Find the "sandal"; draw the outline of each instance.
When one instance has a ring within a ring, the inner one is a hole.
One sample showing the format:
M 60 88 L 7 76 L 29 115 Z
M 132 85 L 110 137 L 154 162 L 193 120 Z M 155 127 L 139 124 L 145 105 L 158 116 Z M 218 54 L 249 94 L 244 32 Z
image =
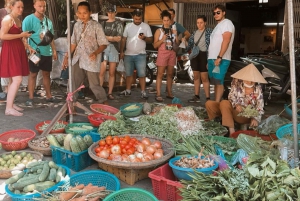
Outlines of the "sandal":
M 23 113 L 21 113 L 14 109 L 10 109 L 5 111 L 5 115 L 6 115 L 9 116 L 7 115 L 14 116 L 23 116 Z
M 17 111 L 23 111 L 24 109 L 14 104 L 13 103 L 13 108 Z
M 28 87 L 22 87 L 21 90 L 21 92 L 27 92 L 28 91 Z
M 166 98 L 170 99 L 174 99 L 174 98 L 173 94 L 172 96 L 168 96 L 167 94 Z
M 110 100 L 114 100 L 115 98 L 112 94 L 108 94 L 107 98 Z
M 33 106 L 33 99 L 28 99 L 25 104 L 27 106 Z
M 162 97 L 160 96 L 156 96 L 155 99 L 157 102 L 163 102 L 164 101 Z

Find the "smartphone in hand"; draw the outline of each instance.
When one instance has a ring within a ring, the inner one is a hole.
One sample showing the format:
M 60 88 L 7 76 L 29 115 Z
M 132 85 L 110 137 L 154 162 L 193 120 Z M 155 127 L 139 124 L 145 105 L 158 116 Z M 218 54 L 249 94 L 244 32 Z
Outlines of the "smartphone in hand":
M 145 34 L 143 33 L 139 33 L 139 36 L 143 36 Z
M 33 31 L 28 31 L 28 33 L 33 34 L 36 32 L 32 30 Z

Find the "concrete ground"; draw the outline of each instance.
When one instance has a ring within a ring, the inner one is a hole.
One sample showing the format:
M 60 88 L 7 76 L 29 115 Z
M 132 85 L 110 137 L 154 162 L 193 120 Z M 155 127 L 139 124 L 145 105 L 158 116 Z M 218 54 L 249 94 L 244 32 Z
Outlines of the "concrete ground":
M 44 97 L 35 98 L 35 105 L 32 107 L 25 106 L 25 102 L 28 97 L 28 92 L 18 92 L 16 99 L 16 104 L 25 109 L 23 117 L 6 116 L 4 115 L 5 107 L 5 102 L 0 103 L 0 133 L 11 130 L 18 129 L 30 129 L 35 130 L 35 125 L 39 122 L 46 120 L 51 120 L 57 113 L 65 102 L 65 93 L 67 89 L 63 87 L 52 86 L 52 90 L 54 96 L 62 102 L 47 104 Z M 185 106 L 191 105 L 196 106 L 204 106 L 205 102 L 205 98 L 203 90 L 201 88 L 201 103 L 188 103 L 188 101 L 193 95 L 193 85 L 186 80 L 181 81 L 173 85 L 173 94 L 181 100 Z M 128 97 L 118 97 L 118 93 L 125 88 L 123 87 L 116 87 L 116 91 L 114 91 L 115 100 L 109 100 L 109 105 L 118 108 L 122 105 L 131 102 L 145 102 L 140 97 L 140 90 L 135 84 L 132 88 L 132 95 Z M 284 100 L 274 103 L 270 103 L 265 108 L 265 115 L 279 114 L 283 109 Z M 152 188 L 151 179 L 148 178 L 137 182 L 132 186 L 129 185 L 121 181 L 121 188 L 134 187 L 142 188 L 152 192 Z M 89 105 L 96 102 L 89 96 L 84 99 L 79 101 L 84 105 L 89 108 Z M 87 117 L 81 116 L 74 116 L 74 122 L 88 122 Z M 0 200 L 10 201 L 10 198 L 4 194 L 3 189 L 0 188 Z M 149 96 L 148 103 L 155 102 L 155 94 L 148 94 Z M 98 169 L 97 163 L 83 170 L 92 169 Z M 164 97 L 165 98 L 164 103 L 171 103 L 171 100 Z M 211 98 L 213 99 L 214 95 L 213 88 L 211 88 Z M 0 154 L 5 153 L 5 150 L 0 150 Z M 0 180 L 0 184 L 3 184 L 5 180 Z M 165 87 L 165 82 L 162 87 L 164 92 Z M 155 82 L 150 86 L 151 87 L 155 87 Z M 44 158 L 48 160 L 52 160 L 48 157 Z M 77 110 L 77 112 L 82 112 L 84 111 Z M 281 113 L 286 116 L 285 112 Z

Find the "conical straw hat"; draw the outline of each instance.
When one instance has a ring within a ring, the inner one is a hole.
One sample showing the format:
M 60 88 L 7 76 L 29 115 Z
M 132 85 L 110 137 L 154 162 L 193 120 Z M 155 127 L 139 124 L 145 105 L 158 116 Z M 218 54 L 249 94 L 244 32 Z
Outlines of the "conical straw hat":
M 253 64 L 251 63 L 235 73 L 231 75 L 231 77 L 236 78 L 242 80 L 255 82 L 262 83 L 267 83 L 267 82 L 261 74 Z

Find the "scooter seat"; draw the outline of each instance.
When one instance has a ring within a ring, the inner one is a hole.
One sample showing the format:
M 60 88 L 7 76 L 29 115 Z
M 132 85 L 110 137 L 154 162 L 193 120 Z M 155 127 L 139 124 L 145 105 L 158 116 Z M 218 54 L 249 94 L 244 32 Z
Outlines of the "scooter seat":
M 277 65 L 284 65 L 284 63 L 282 59 L 280 60 L 274 59 L 260 58 L 259 58 L 257 62 L 264 62 Z
M 280 65 L 266 62 L 260 61 L 258 62 L 262 64 L 265 66 L 265 67 L 273 71 L 277 71 L 278 72 L 283 73 L 289 70 L 289 69 L 288 67 L 284 65 Z

